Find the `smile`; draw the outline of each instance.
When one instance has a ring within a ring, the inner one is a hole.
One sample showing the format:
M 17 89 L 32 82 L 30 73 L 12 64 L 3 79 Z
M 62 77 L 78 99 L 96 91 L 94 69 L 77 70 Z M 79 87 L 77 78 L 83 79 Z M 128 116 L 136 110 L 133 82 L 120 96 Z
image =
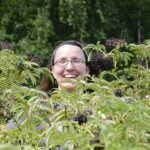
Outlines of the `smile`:
M 64 78 L 77 78 L 77 75 L 65 75 Z

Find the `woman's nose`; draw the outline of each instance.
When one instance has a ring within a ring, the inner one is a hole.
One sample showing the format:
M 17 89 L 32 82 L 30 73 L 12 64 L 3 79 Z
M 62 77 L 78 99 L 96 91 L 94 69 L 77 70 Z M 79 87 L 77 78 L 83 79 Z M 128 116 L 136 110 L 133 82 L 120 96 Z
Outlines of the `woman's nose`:
M 74 64 L 70 61 L 69 60 L 66 66 L 66 69 L 70 70 L 71 68 L 71 70 L 74 69 Z

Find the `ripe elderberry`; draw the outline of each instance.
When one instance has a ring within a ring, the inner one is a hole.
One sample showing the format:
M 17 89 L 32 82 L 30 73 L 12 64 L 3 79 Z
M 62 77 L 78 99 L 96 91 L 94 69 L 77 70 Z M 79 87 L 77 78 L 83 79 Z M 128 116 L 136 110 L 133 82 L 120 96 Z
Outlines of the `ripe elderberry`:
M 127 42 L 126 41 L 125 39 L 109 38 L 111 39 L 107 39 L 105 43 L 105 47 L 106 46 L 108 50 L 112 50 L 114 47 L 118 45 L 118 46 L 123 47 L 125 46 Z
M 123 95 L 123 91 L 120 89 L 118 89 L 114 92 L 117 97 L 122 97 Z
M 113 58 L 108 56 L 103 56 L 105 55 L 101 52 L 94 52 L 92 56 L 90 61 L 88 63 L 89 68 L 90 72 L 89 71 L 90 75 L 95 75 L 97 77 L 102 71 L 112 69 L 114 65 Z
M 89 71 L 90 75 L 93 75 L 98 76 L 100 74 L 101 70 L 100 65 L 100 61 L 103 57 L 103 53 L 101 52 L 94 52 L 92 55 L 91 59 L 88 64 L 90 72 Z
M 43 62 L 42 61 L 41 57 L 37 54 L 29 53 L 26 54 L 29 61 L 36 63 L 40 66 L 41 66 Z
M 0 41 L 0 50 L 5 49 L 11 49 L 12 45 L 10 42 L 4 41 Z
M 111 57 L 104 57 L 100 60 L 99 64 L 101 69 L 104 70 L 109 70 L 113 68 L 114 66 L 113 58 Z
M 79 125 L 83 125 L 82 124 L 87 122 L 87 116 L 84 114 L 76 114 L 78 115 L 74 117 L 73 120 L 78 122 Z
M 88 65 L 90 72 L 88 73 L 92 76 L 93 75 L 98 76 L 99 75 L 101 71 L 100 66 L 97 61 L 89 61 Z

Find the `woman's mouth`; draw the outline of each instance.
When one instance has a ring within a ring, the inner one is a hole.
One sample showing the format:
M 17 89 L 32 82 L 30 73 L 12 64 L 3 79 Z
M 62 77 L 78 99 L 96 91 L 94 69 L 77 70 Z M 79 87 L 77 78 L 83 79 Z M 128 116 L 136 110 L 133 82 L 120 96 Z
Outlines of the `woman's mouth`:
M 67 75 L 62 76 L 67 79 L 72 79 L 77 78 L 77 75 L 71 75 L 73 74 L 69 75 L 71 74 Z

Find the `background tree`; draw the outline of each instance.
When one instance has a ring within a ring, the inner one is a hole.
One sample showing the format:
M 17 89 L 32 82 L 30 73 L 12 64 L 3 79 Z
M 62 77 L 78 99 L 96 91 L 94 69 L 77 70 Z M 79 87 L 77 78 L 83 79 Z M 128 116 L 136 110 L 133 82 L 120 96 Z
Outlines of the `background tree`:
M 1 20 L 0 25 L 0 41 L 8 41 L 12 43 L 14 50 L 18 53 L 24 53 L 29 51 L 32 53 L 36 53 L 42 56 L 44 59 L 48 59 L 51 49 L 56 41 L 64 40 L 69 39 L 75 39 L 83 41 L 87 43 L 96 43 L 96 41 L 100 41 L 103 43 L 107 39 L 112 37 L 119 38 L 125 38 L 128 42 L 132 42 L 139 43 L 150 37 L 150 28 L 149 30 L 150 22 L 149 16 L 150 12 L 150 0 L 137 1 L 139 0 L 126 0 L 122 2 L 118 0 L 73 0 L 75 1 L 67 0 L 42 0 L 37 1 L 33 0 L 6 0 L 4 1 L 0 0 L 0 16 Z

